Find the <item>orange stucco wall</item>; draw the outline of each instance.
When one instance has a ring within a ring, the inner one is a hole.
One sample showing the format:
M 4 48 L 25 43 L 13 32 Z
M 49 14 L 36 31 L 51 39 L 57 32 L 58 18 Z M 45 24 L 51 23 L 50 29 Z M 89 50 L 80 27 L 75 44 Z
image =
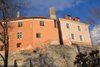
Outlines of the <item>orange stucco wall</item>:
M 51 42 L 53 41 L 57 41 L 59 44 L 59 39 L 58 28 L 55 28 L 54 21 L 55 20 L 47 19 L 28 19 L 30 20 L 27 19 L 25 20 L 21 20 L 13 21 L 10 23 L 8 24 L 13 28 L 11 29 L 10 27 L 9 32 L 9 51 L 11 52 L 15 52 L 21 50 L 29 49 L 33 49 L 33 50 L 37 48 L 35 47 L 41 47 L 41 45 L 46 44 L 55 44 Z M 17 33 L 18 31 L 22 31 L 22 38 L 21 39 L 17 39 Z M 41 34 L 41 38 L 36 38 L 36 33 L 40 33 Z M 23 26 L 22 27 L 18 27 L 18 22 L 22 22 L 23 24 Z M 40 21 L 44 21 L 44 26 L 40 26 Z M 17 43 L 21 43 L 21 46 L 19 47 L 17 47 Z

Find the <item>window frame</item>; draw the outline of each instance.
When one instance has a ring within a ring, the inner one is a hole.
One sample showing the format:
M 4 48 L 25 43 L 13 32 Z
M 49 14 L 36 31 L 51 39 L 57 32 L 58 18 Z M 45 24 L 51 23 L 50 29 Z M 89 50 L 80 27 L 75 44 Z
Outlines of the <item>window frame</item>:
M 22 39 L 23 35 L 22 31 L 18 31 L 17 34 L 17 39 Z
M 81 26 L 78 26 L 78 31 L 82 31 Z
M 79 21 L 78 17 L 77 19 L 76 17 L 76 21 Z
M 71 18 L 69 15 L 68 17 L 69 21 Z
M 17 43 L 17 47 L 18 49 L 21 45 L 21 43 Z
M 71 35 L 71 39 L 75 40 L 75 34 L 72 33 Z
M 4 49 L 4 45 L 1 45 L 0 47 L 0 51 L 3 51 Z
M 44 21 L 40 21 L 40 26 L 44 26 Z
M 68 23 L 66 23 L 67 29 L 70 29 L 70 24 Z
M 80 37 L 80 41 L 84 41 L 84 39 L 82 35 L 78 36 Z
M 41 38 L 41 33 L 36 33 L 36 38 Z
M 18 27 L 23 27 L 23 22 L 18 22 Z

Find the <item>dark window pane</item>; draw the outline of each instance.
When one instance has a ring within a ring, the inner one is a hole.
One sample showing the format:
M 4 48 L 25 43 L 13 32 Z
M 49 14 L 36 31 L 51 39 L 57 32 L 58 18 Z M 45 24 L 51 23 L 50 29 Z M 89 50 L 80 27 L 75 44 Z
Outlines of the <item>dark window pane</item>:
M 83 39 L 81 35 L 80 36 L 80 41 L 83 41 Z
M 21 43 L 17 43 L 17 47 L 20 47 Z
M 79 26 L 78 25 L 78 30 L 81 31 L 81 27 Z
M 22 38 L 22 35 L 20 35 L 20 38 Z
M 3 51 L 4 50 L 4 46 L 2 44 L 0 51 Z
M 66 24 L 68 29 L 70 29 L 70 27 L 68 23 Z
M 18 27 L 22 27 L 23 23 L 22 25 L 22 22 L 18 22 Z
M 74 34 L 71 34 L 73 40 L 74 38 L 75 40 Z
M 36 33 L 36 37 L 39 38 L 41 38 L 41 34 L 40 33 Z
M 40 21 L 40 26 L 44 26 L 44 21 Z
M 17 37 L 19 40 L 19 35 Z

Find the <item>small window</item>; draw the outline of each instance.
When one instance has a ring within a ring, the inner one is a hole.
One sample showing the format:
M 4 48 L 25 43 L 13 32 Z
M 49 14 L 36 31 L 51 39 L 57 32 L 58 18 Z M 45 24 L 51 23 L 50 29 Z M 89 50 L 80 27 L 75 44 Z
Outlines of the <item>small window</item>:
M 4 40 L 4 34 L 2 34 L 1 39 L 2 40 Z
M 4 49 L 4 45 L 2 45 L 0 51 L 3 51 Z
M 68 15 L 68 19 L 71 19 L 70 15 L 69 17 Z
M 39 38 L 41 38 L 41 34 L 40 33 L 36 33 L 36 37 Z
M 18 27 L 22 27 L 23 25 L 23 23 L 22 22 L 18 22 Z
M 71 34 L 72 39 L 74 40 L 75 39 L 75 35 L 73 34 Z
M 76 21 L 79 21 L 78 17 L 77 19 L 76 17 Z
M 44 26 L 44 21 L 40 21 L 40 26 Z
M 17 48 L 19 48 L 21 44 L 22 43 L 17 43 Z
M 83 38 L 80 34 L 80 41 L 83 41 Z
M 2 34 L 1 39 L 2 40 L 4 40 L 4 34 Z M 5 34 L 6 38 L 7 40 L 7 36 Z
M 67 23 L 66 25 L 68 29 L 70 29 L 70 25 Z
M 81 31 L 81 27 L 79 25 L 78 27 L 78 31 Z
M 17 39 L 21 39 L 22 37 L 22 31 L 18 31 L 17 34 Z

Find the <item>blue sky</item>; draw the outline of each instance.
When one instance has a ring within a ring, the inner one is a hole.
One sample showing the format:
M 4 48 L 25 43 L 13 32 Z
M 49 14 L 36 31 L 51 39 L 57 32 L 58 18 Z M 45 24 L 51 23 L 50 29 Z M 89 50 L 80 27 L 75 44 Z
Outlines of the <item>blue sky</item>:
M 64 18 L 66 15 L 71 15 L 73 19 L 75 17 L 80 17 L 80 21 L 83 22 L 85 22 L 85 17 L 89 15 L 90 17 L 89 11 L 93 6 L 98 5 L 100 8 L 100 0 L 29 0 L 29 6 L 28 4 L 29 9 L 21 11 L 21 16 L 29 16 L 27 17 L 36 16 L 43 16 L 50 17 L 50 10 L 49 12 L 50 8 L 51 7 L 55 7 L 56 15 L 57 15 L 57 19 L 60 17 Z M 91 31 L 93 27 L 91 25 L 89 28 L 90 32 Z

